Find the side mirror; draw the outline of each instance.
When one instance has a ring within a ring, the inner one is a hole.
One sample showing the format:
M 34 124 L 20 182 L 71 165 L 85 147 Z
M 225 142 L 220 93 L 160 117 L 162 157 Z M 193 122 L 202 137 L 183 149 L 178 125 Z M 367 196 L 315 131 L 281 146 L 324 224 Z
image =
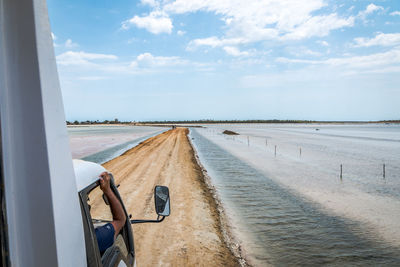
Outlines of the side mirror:
M 165 217 L 170 215 L 170 202 L 169 191 L 168 187 L 164 186 L 155 186 L 154 192 L 155 204 L 155 209 L 158 216 L 156 220 L 130 220 L 131 224 L 146 223 L 159 223 L 163 221 Z
M 154 191 L 155 203 L 155 208 L 157 215 L 162 216 L 169 216 L 170 214 L 170 204 L 169 191 L 168 187 L 164 186 L 156 186 Z

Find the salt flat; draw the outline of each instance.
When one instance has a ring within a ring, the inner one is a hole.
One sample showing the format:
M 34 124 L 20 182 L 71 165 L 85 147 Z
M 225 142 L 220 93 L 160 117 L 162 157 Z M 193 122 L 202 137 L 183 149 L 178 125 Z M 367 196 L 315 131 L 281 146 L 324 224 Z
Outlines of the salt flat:
M 287 208 L 279 211 L 285 213 L 288 209 L 302 214 L 298 219 L 308 217 L 301 210 L 301 206 L 314 207 L 322 214 L 312 222 L 313 227 L 324 228 L 323 222 L 319 226 L 318 221 L 343 221 L 342 237 L 347 239 L 351 249 L 361 251 L 353 256 L 362 260 L 363 240 L 372 240 L 385 246 L 400 247 L 400 154 L 400 127 L 396 125 L 371 124 L 359 125 L 320 125 L 310 124 L 306 125 L 252 124 L 225 124 L 221 125 L 208 125 L 203 129 L 192 129 L 194 141 L 199 150 L 200 157 L 219 188 L 222 195 L 226 194 L 227 208 L 233 212 L 232 220 L 239 225 L 244 221 L 252 219 L 260 213 L 265 214 L 270 212 L 271 196 L 263 202 L 256 199 L 257 205 L 250 203 L 242 205 L 231 196 L 237 194 L 245 198 L 264 187 L 268 190 L 267 184 L 273 187 L 277 186 L 283 195 L 287 193 L 287 198 L 298 199 L 292 201 L 302 204 L 296 208 L 294 203 L 288 204 L 281 198 L 273 201 L 286 203 Z M 317 238 L 332 242 L 329 232 L 342 223 L 326 224 L 326 231 L 317 236 L 311 230 L 308 242 L 309 247 Z M 265 226 L 262 219 L 253 224 L 253 232 L 275 230 L 267 227 L 272 221 L 265 218 Z M 243 236 L 254 234 L 247 224 L 240 229 Z M 241 134 L 237 136 L 222 135 L 223 130 L 230 130 Z M 259 249 L 262 255 L 273 250 L 260 247 L 252 247 L 252 251 Z M 215 152 L 210 159 L 210 152 L 216 146 L 227 152 Z M 233 159 L 217 163 L 222 157 L 230 158 L 228 153 L 240 161 Z M 383 248 L 377 244 L 376 251 L 370 255 L 378 255 Z M 314 248 L 308 253 L 325 253 Z M 258 172 L 256 180 L 251 180 L 253 172 Z M 242 177 L 235 186 L 232 181 L 238 177 Z M 278 215 L 273 213 L 271 218 L 276 221 Z M 383 164 L 385 164 L 385 177 L 383 177 Z M 342 165 L 342 180 L 340 176 L 340 165 Z M 260 234 L 250 242 L 255 243 Z M 245 209 L 246 205 L 248 210 L 241 213 L 240 209 Z M 334 256 L 340 259 L 340 251 Z M 297 220 L 291 215 L 290 220 Z M 303 230 L 310 226 L 303 225 Z M 253 215 L 248 211 L 254 209 Z M 309 264 L 322 263 L 317 261 Z M 303 231 L 300 226 L 297 231 Z M 375 247 L 371 244 L 365 247 Z M 247 214 L 248 218 L 240 215 Z M 250 179 L 246 185 L 246 178 Z M 212 143 L 207 143 L 203 138 Z M 353 235 L 358 237 L 348 238 Z M 264 205 L 264 209 L 259 206 Z
M 73 158 L 82 158 L 105 150 L 131 141 L 157 133 L 163 130 L 163 128 L 159 127 L 138 126 L 102 125 L 85 126 L 69 126 L 68 131 L 70 142 L 70 146 Z

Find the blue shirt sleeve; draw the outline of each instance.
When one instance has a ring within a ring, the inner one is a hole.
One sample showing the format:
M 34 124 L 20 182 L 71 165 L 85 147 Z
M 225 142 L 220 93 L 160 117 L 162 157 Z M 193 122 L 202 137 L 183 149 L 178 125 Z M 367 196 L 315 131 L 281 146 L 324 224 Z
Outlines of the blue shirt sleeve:
M 108 248 L 113 245 L 114 241 L 114 238 L 115 230 L 112 224 L 108 223 L 104 225 L 95 229 L 95 232 L 99 248 L 101 255 Z

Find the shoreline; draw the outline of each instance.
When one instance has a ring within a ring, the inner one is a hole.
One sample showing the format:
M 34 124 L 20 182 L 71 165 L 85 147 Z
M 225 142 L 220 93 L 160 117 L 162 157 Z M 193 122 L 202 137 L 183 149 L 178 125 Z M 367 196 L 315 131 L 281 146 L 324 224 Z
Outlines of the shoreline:
M 225 229 L 221 223 L 220 209 L 207 184 L 203 169 L 198 163 L 194 149 L 190 141 L 187 128 L 177 128 L 147 139 L 115 158 L 103 164 L 104 167 L 113 173 L 116 180 L 120 185 L 119 190 L 128 211 L 133 213 L 133 219 L 151 219 L 155 216 L 152 192 L 155 185 L 160 184 L 169 186 L 171 198 L 171 216 L 167 217 L 163 223 L 157 224 L 133 225 L 136 255 L 138 264 L 145 266 L 163 265 L 184 266 L 198 265 L 203 266 L 245 266 L 233 252 L 233 248 L 228 245 Z
M 219 229 L 224 238 L 225 244 L 236 258 L 241 266 L 250 266 L 237 239 L 233 233 L 231 224 L 228 219 L 226 214 L 225 209 L 215 187 L 212 183 L 211 178 L 203 164 L 201 163 L 200 158 L 194 144 L 193 143 L 190 136 L 190 128 L 189 132 L 186 136 L 192 148 L 193 152 L 193 156 L 197 165 L 200 169 L 202 174 L 203 182 L 204 186 L 209 190 L 210 197 L 213 201 L 219 218 Z

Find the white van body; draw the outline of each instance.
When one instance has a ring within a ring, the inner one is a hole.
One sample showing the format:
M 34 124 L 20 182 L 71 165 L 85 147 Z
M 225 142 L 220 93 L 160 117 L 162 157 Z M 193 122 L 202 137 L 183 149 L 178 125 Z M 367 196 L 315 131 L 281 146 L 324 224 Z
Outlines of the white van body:
M 97 245 L 90 216 L 87 209 L 86 200 L 82 198 L 87 190 L 95 186 L 99 174 L 105 170 L 101 165 L 80 161 L 72 162 L 61 94 L 46 3 L 46 0 L 0 0 L 0 159 L 0 265 L 19 267 L 31 266 L 35 267 L 58 266 L 73 267 L 96 266 L 114 266 L 106 264 L 92 253 Z M 124 239 L 129 241 L 130 253 L 134 253 L 132 232 L 128 233 L 130 228 L 130 223 L 159 222 L 169 215 L 169 192 L 167 187 L 157 187 L 168 194 L 168 209 L 160 202 L 158 214 L 161 220 L 127 220 Z M 123 205 L 122 201 L 113 183 L 112 188 Z M 128 264 L 116 261 L 115 266 L 124 266 Z M 135 265 L 134 255 L 129 264 Z M 90 244 L 93 248 L 92 252 L 87 249 Z M 95 257 L 89 258 L 91 252 Z
M 5 263 L 14 266 L 86 266 L 85 244 L 80 205 L 76 196 L 77 188 L 71 156 L 63 106 L 46 4 L 46 0 L 0 0 L 0 103 L 2 183 L 4 184 L 3 214 L 6 218 L 2 226 L 2 236 L 8 240 L 4 254 Z
M 95 163 L 77 159 L 74 159 L 73 162 L 75 176 L 77 187 L 77 192 L 81 191 L 83 189 L 89 185 L 95 182 L 99 179 L 99 175 L 103 172 L 107 171 L 104 167 L 100 165 Z

